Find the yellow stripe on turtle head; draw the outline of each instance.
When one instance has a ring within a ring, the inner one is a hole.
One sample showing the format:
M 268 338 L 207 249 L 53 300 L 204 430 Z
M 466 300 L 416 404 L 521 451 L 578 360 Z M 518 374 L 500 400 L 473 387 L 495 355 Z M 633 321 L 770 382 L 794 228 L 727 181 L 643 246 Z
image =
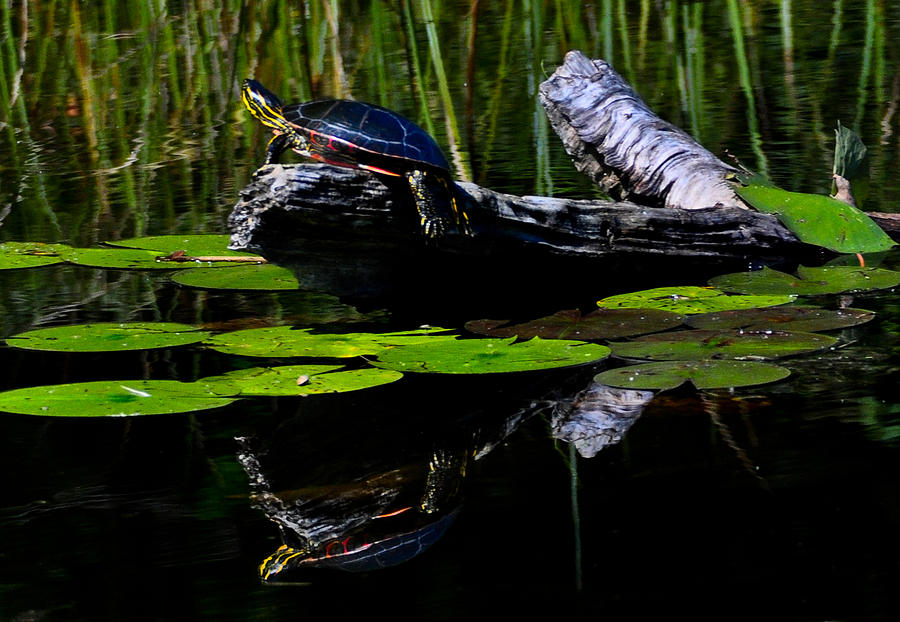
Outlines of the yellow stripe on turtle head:
M 292 129 L 284 117 L 282 111 L 283 104 L 278 97 L 254 80 L 247 79 L 243 82 L 241 94 L 243 103 L 252 115 L 268 127 L 282 131 L 288 131 Z
M 267 581 L 285 570 L 289 565 L 292 560 L 298 557 L 303 558 L 308 556 L 309 552 L 304 549 L 296 549 L 283 544 L 271 555 L 265 559 L 259 567 L 259 574 L 262 579 Z

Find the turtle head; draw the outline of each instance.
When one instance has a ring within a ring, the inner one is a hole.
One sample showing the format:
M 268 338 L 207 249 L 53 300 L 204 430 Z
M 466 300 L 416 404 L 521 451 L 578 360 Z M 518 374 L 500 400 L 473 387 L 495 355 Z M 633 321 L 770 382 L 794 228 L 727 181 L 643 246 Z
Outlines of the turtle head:
M 283 104 L 278 97 L 255 80 L 245 79 L 242 86 L 242 101 L 252 115 L 268 127 L 278 130 L 285 131 L 287 124 L 282 112 Z
M 294 548 L 286 545 L 282 545 L 271 555 L 263 561 L 259 568 L 260 579 L 267 582 L 277 581 L 284 572 L 296 567 L 304 560 L 310 557 L 310 551 L 303 547 L 299 548 Z

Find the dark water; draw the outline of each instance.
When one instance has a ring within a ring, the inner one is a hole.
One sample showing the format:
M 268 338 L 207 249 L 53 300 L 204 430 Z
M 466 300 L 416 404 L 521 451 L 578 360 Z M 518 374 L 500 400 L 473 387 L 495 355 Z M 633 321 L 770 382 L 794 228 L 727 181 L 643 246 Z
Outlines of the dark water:
M 900 614 L 898 357 L 900 308 L 895 290 L 855 296 L 853 306 L 877 311 L 876 321 L 837 333 L 839 349 L 787 360 L 792 377 L 775 385 L 705 396 L 682 390 L 655 397 L 620 442 L 584 459 L 551 434 L 552 408 L 588 385 L 593 369 L 485 379 L 405 378 L 394 385 L 347 395 L 247 400 L 209 412 L 129 419 L 55 420 L 6 414 L 0 424 L 0 620 L 286 620 L 310 616 L 445 619 L 581 614 L 615 620 L 677 615 L 700 619 L 893 620 Z M 236 85 L 248 74 L 295 98 L 338 91 L 335 52 L 310 32 L 324 32 L 320 5 L 292 11 L 280 3 L 262 3 L 257 11 L 186 6 L 126 15 L 109 8 L 47 8 L 25 3 L 4 14 L 4 66 L 10 86 L 21 66 L 19 99 L 5 108 L 0 166 L 0 238 L 89 244 L 138 234 L 224 232 L 224 220 L 262 155 L 266 138 L 241 110 Z M 791 190 L 827 192 L 834 122 L 855 126 L 870 149 L 867 209 L 896 212 L 900 203 L 897 97 L 899 13 L 885 3 L 790 3 L 791 58 L 785 54 L 785 15 L 772 3 L 740 3 L 747 58 L 736 57 L 727 2 L 704 3 L 699 26 L 694 5 L 628 3 L 625 47 L 613 3 L 565 3 L 481 7 L 474 73 L 466 83 L 467 5 L 448 4 L 436 20 L 471 177 L 499 191 L 592 196 L 536 112 L 532 87 L 580 40 L 591 55 L 605 55 L 603 10 L 609 4 L 614 61 L 655 108 L 719 153 L 724 147 Z M 726 266 L 695 266 L 675 272 L 624 263 L 505 275 L 462 274 L 459 288 L 427 287 L 385 300 L 350 294 L 339 300 L 309 293 L 254 294 L 181 289 L 164 275 L 66 266 L 0 272 L 0 337 L 42 326 L 98 321 L 158 320 L 206 323 L 283 318 L 308 326 L 337 317 L 367 320 L 366 327 L 458 326 L 477 317 L 537 317 L 565 307 L 590 309 L 601 296 L 654 285 L 701 284 Z M 395 567 L 359 574 L 311 569 L 275 586 L 260 582 L 257 568 L 281 543 L 277 526 L 249 498 L 254 489 L 238 456 L 249 437 L 278 489 L 335 494 L 370 480 L 404 474 L 403 494 L 419 495 L 435 449 L 471 453 L 462 486 L 458 515 L 442 538 L 423 554 Z M 236 359 L 197 348 L 126 354 L 43 354 L 0 347 L 0 389 L 103 379 L 192 379 L 234 369 Z M 421 121 L 406 69 L 400 9 L 380 3 L 341 3 L 340 53 L 352 95 L 391 106 Z M 414 14 L 435 134 L 448 151 L 449 140 L 421 14 Z M 756 103 L 751 117 L 737 75 L 746 61 Z M 699 103 L 684 96 L 678 78 L 698 85 Z M 371 20 L 388 20 L 380 44 Z M 470 82 L 474 104 L 470 118 L 464 100 Z M 388 68 L 387 84 L 379 83 L 377 62 Z M 643 4 L 649 7 L 646 34 L 640 28 Z M 900 270 L 897 251 L 882 266 Z

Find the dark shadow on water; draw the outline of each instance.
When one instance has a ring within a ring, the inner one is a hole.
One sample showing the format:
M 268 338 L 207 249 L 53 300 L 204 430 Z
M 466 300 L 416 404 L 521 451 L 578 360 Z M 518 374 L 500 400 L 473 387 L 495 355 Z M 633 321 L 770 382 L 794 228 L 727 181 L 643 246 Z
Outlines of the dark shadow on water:
M 531 319 L 566 308 L 593 309 L 600 298 L 617 293 L 667 285 L 705 285 L 708 279 L 721 274 L 767 265 L 778 267 L 785 260 L 746 259 L 720 260 L 703 257 L 635 256 L 624 255 L 606 259 L 592 259 L 529 251 L 497 245 L 487 253 L 475 256 L 454 250 L 451 239 L 442 248 L 418 239 L 412 239 L 408 245 L 386 246 L 374 243 L 306 241 L 300 240 L 295 252 L 266 251 L 269 260 L 292 270 L 303 288 L 330 293 L 363 311 L 387 307 L 399 323 L 425 323 L 454 326 L 474 318 Z

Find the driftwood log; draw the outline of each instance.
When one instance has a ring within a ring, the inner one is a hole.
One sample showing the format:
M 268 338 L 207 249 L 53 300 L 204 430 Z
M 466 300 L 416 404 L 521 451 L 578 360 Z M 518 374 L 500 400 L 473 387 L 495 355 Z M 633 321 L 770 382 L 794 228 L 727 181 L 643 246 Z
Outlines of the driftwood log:
M 699 209 L 656 208 L 625 202 L 524 197 L 495 192 L 470 183 L 458 182 L 476 236 L 466 239 L 452 232 L 437 245 L 450 252 L 477 255 L 498 244 L 565 255 L 599 258 L 630 253 L 673 256 L 727 258 L 770 256 L 788 252 L 800 242 L 773 217 L 737 207 L 710 207 Z M 303 251 L 298 239 L 334 239 L 381 245 L 400 244 L 425 244 L 417 230 L 414 208 L 403 191 L 393 191 L 368 172 L 321 164 L 269 165 L 242 191 L 240 200 L 229 218 L 233 247 L 291 254 Z
M 229 218 L 233 248 L 254 250 L 275 259 L 309 254 L 327 241 L 368 256 L 419 247 L 459 257 L 523 253 L 576 258 L 644 260 L 655 257 L 732 260 L 763 259 L 804 256 L 817 251 L 801 242 L 773 216 L 746 209 L 725 178 L 736 170 L 712 155 L 683 131 L 657 117 L 626 82 L 606 63 L 572 51 L 553 75 L 540 86 L 540 96 L 552 124 L 577 167 L 593 179 L 617 201 L 576 200 L 503 194 L 469 183 L 457 183 L 476 236 L 464 237 L 452 232 L 436 243 L 425 242 L 417 231 L 415 211 L 406 188 L 385 186 L 391 179 L 381 179 L 368 172 L 320 164 L 272 165 L 262 169 L 245 189 Z M 890 231 L 890 216 L 875 219 Z
M 747 208 L 725 177 L 739 173 L 737 169 L 721 161 L 681 129 L 659 118 L 624 79 L 606 61 L 589 59 L 581 53 L 573 51 L 566 55 L 564 63 L 540 87 L 540 98 L 550 121 L 578 170 L 586 174 L 615 200 L 630 200 L 640 204 L 682 209 L 702 209 L 713 206 Z

